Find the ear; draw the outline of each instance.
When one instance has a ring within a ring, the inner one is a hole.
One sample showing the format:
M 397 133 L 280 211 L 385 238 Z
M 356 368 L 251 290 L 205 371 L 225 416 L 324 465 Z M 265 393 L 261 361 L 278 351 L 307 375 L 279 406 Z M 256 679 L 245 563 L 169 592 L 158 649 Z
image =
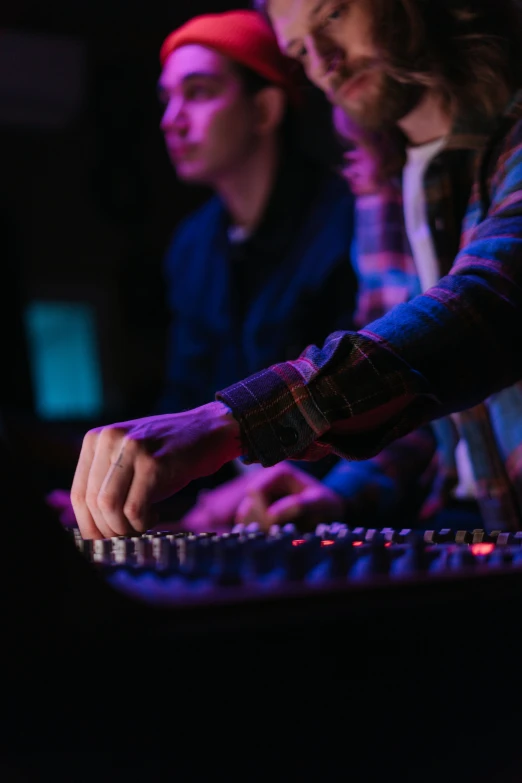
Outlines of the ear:
M 271 133 L 278 128 L 283 120 L 285 114 L 287 103 L 287 98 L 283 90 L 274 86 L 269 86 L 262 89 L 255 95 L 256 125 L 257 132 L 261 135 L 266 135 Z

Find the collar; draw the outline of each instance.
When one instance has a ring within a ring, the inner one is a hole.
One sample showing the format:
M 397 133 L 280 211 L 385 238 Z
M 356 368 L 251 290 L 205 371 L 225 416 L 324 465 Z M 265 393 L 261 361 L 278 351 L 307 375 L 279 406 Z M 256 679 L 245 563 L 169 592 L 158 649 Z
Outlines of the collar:
M 270 262 L 279 263 L 280 255 L 285 252 L 302 222 L 303 213 L 316 193 L 319 179 L 326 174 L 323 169 L 300 154 L 294 153 L 282 153 L 273 187 L 261 220 L 256 230 L 249 235 L 242 244 L 250 251 L 262 254 Z M 225 217 L 227 232 L 231 229 L 227 213 Z

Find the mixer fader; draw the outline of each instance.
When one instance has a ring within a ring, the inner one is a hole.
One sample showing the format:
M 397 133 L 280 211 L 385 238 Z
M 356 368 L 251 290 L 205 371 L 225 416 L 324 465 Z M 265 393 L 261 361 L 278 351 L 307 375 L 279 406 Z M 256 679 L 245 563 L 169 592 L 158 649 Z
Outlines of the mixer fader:
M 230 533 L 153 532 L 138 536 L 89 541 L 83 540 L 77 530 L 73 531 L 76 546 L 116 589 L 151 602 L 161 604 L 214 601 L 315 591 L 383 586 L 389 584 L 471 578 L 489 573 L 522 572 L 522 534 L 479 529 L 471 531 L 352 528 L 342 524 L 319 525 L 313 533 L 299 534 L 291 524 L 264 534 L 254 525 L 238 526 Z

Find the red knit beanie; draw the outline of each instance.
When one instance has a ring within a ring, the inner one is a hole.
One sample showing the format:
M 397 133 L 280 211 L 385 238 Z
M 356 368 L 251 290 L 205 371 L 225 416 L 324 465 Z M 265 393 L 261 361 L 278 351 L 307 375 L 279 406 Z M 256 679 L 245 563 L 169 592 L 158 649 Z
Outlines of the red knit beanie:
M 209 47 L 234 61 L 247 67 L 267 79 L 271 83 L 284 89 L 292 102 L 299 103 L 297 79 L 293 77 L 290 65 L 290 60 L 281 53 L 274 33 L 269 24 L 261 14 L 252 10 L 235 10 L 226 12 L 197 16 L 170 34 L 163 43 L 160 52 L 160 60 L 162 67 L 171 53 L 182 46 L 196 44 Z

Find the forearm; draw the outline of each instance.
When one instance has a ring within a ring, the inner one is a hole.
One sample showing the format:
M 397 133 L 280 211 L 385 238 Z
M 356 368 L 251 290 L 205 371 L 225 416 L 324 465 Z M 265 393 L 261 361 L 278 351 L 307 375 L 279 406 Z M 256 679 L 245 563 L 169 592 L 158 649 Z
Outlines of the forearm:
M 353 333 L 337 333 L 329 337 L 322 349 L 311 345 L 298 360 L 277 365 L 221 392 L 216 396 L 229 406 L 240 425 L 243 451 L 247 458 L 267 466 L 285 459 L 317 459 L 334 452 L 351 459 L 366 459 L 378 452 L 390 440 L 399 436 L 406 408 L 416 426 L 421 407 L 418 401 L 433 404 L 425 381 L 376 340 Z

